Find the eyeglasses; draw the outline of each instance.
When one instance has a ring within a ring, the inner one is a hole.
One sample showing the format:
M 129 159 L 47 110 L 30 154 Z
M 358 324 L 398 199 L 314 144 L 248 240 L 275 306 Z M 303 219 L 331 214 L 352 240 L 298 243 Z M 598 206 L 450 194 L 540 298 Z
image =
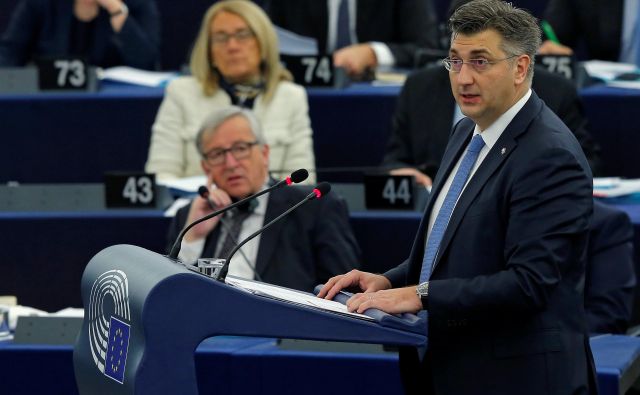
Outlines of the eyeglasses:
M 234 33 L 227 33 L 221 32 L 212 34 L 210 37 L 212 43 L 216 45 L 224 45 L 228 44 L 229 40 L 233 38 L 238 42 L 243 43 L 256 36 L 253 31 L 247 28 L 238 30 Z
M 458 59 L 445 58 L 441 61 L 446 70 L 456 72 L 460 72 L 464 64 L 470 65 L 475 71 L 480 72 L 486 70 L 489 66 L 499 62 L 513 58 L 518 55 L 513 55 L 508 57 L 491 61 L 482 58 L 478 59 L 472 59 L 465 61 Z
M 250 154 L 251 148 L 259 143 L 256 141 L 251 142 L 237 142 L 233 144 L 230 148 L 222 149 L 214 149 L 203 155 L 203 158 L 209 165 L 214 166 L 220 165 L 226 162 L 226 155 L 228 152 L 237 160 L 246 159 Z

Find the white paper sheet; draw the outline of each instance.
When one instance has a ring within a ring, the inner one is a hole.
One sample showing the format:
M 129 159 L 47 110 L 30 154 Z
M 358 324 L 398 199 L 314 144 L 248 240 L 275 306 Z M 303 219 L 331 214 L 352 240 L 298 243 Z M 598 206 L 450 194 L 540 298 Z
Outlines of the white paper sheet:
M 366 315 L 350 312 L 348 311 L 346 306 L 340 303 L 334 301 L 318 298 L 314 295 L 307 293 L 263 283 L 243 279 L 231 276 L 227 276 L 225 282 L 230 285 L 234 286 L 257 295 L 264 296 L 308 307 L 316 308 L 366 320 L 374 321 L 374 319 Z
M 102 69 L 98 70 L 98 78 L 102 80 L 109 80 L 131 84 L 152 87 L 159 87 L 176 77 L 179 74 L 175 72 L 157 72 L 137 69 L 125 66 L 119 66 L 106 69 Z

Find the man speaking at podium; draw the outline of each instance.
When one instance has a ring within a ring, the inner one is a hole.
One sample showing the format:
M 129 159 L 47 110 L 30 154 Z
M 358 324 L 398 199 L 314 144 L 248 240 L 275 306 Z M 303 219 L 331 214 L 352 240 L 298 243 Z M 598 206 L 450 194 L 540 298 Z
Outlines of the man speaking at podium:
M 362 312 L 370 307 L 393 313 L 426 311 L 428 320 L 428 346 L 425 354 L 412 350 L 401 351 L 400 364 L 407 391 L 425 394 L 589 394 L 597 391 L 584 311 L 583 291 L 587 234 L 593 206 L 591 174 L 587 160 L 573 134 L 530 88 L 536 51 L 540 44 L 540 31 L 535 17 L 500 0 L 474 0 L 459 8 L 448 21 L 452 32 L 449 56 L 445 61 L 454 97 L 466 117 L 456 125 L 434 181 L 431 198 L 409 257 L 405 262 L 380 276 L 355 270 L 329 280 L 318 296 L 332 298 L 341 288 L 358 287 L 364 291 L 349 299 L 348 309 Z
M 317 199 L 295 211 L 243 246 L 232 258 L 228 274 L 311 292 L 316 285 L 327 281 L 330 277 L 359 266 L 360 251 L 350 226 L 347 208 L 343 201 L 329 194 L 321 199 Z M 273 181 L 268 174 L 269 147 L 265 142 L 259 123 L 251 111 L 232 106 L 211 114 L 204 122 L 196 139 L 196 145 L 202 157 L 201 164 L 208 181 L 207 190 L 178 212 L 169 230 L 169 245 L 173 244 L 182 229 L 197 219 L 268 187 Z M 231 215 L 215 217 L 196 226 L 185 234 L 179 258 L 185 262 L 195 262 L 198 257 L 225 258 L 238 243 L 308 195 L 312 188 L 298 187 L 285 187 L 251 200 L 249 204 L 230 211 Z

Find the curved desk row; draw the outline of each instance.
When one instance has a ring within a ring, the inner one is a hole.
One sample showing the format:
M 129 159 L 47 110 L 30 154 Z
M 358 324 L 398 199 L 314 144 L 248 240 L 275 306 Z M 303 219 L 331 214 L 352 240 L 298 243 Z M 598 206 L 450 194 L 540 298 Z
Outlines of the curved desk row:
M 101 182 L 105 172 L 114 170 L 137 171 L 143 169 L 147 156 L 152 124 L 163 96 L 163 89 L 126 86 L 111 83 L 104 85 L 98 93 L 79 93 L 24 95 L 0 95 L 0 115 L 4 139 L 0 153 L 0 182 L 17 181 L 23 183 Z M 381 162 L 387 142 L 399 87 L 379 87 L 367 85 L 354 85 L 342 90 L 313 88 L 308 90 L 310 115 L 314 132 L 314 146 L 318 168 L 375 167 Z M 607 174 L 631 178 L 640 176 L 640 168 L 635 157 L 640 141 L 640 127 L 634 116 L 640 105 L 640 91 L 597 86 L 585 89 L 581 93 L 591 125 L 590 130 L 603 149 L 603 158 Z M 360 181 L 362 170 L 357 170 L 348 174 L 338 171 L 319 173 L 321 178 L 334 181 Z M 368 142 L 363 150 L 363 141 Z

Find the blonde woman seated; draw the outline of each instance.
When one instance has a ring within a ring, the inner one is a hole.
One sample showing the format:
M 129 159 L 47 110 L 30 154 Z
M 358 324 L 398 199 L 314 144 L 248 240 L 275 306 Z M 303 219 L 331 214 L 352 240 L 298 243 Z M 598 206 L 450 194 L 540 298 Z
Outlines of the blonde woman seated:
M 272 24 L 264 12 L 250 1 L 238 0 L 219 1 L 209 8 L 204 17 L 190 60 L 191 76 L 178 78 L 169 84 L 153 126 L 149 155 L 146 165 L 146 172 L 156 173 L 159 181 L 202 174 L 199 155 L 196 149 L 195 140 L 199 128 L 206 116 L 216 109 L 232 105 L 252 109 L 261 123 L 266 140 L 271 148 L 270 168 L 274 177 L 279 178 L 298 168 L 314 169 L 315 165 L 306 91 L 291 81 L 291 75 L 279 62 L 277 38 Z M 316 178 L 310 176 L 307 182 L 314 183 Z

